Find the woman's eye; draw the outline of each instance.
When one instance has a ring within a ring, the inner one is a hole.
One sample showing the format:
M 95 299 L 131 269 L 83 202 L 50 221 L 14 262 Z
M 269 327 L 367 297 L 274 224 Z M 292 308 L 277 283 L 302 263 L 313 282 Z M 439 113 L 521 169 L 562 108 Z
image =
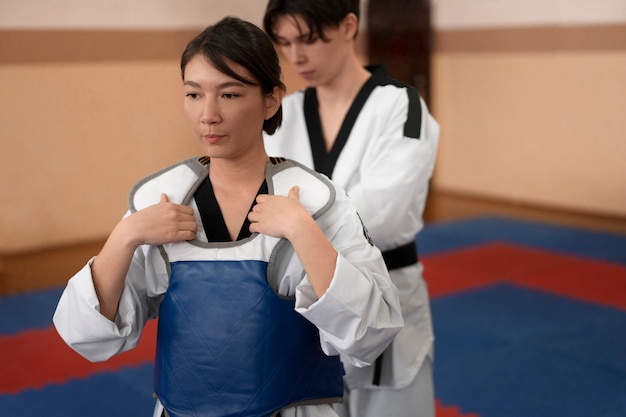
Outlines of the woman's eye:
M 223 98 L 230 99 L 235 98 L 239 96 L 238 94 L 230 93 L 225 93 L 221 95 Z
M 199 96 L 198 95 L 197 93 L 189 92 L 184 96 L 191 98 L 191 99 L 195 99 Z

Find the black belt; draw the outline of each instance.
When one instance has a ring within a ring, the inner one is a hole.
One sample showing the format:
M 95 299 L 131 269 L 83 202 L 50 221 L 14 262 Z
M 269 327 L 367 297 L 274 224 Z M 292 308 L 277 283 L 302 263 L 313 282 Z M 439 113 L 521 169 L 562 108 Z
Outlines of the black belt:
M 388 269 L 389 270 L 397 269 L 414 264 L 418 262 L 417 246 L 414 240 L 404 245 L 382 253 L 383 258 Z

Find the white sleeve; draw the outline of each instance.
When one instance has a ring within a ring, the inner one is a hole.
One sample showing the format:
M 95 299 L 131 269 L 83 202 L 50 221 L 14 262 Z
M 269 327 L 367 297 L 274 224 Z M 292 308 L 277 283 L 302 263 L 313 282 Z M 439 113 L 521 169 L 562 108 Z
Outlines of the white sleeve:
M 100 313 L 100 307 L 92 279 L 91 268 L 94 257 L 75 275 L 71 278 L 62 294 L 53 317 L 53 322 L 61 338 L 73 349 L 91 362 L 104 361 L 118 353 L 134 348 L 138 343 L 143 327 L 148 319 L 155 315 L 153 303 L 146 295 L 146 277 L 144 273 L 143 261 L 144 253 L 138 248 L 132 262 L 125 283 L 125 287 L 120 302 L 117 316 L 114 323 Z
M 339 254 L 335 268 L 334 276 L 330 286 L 324 295 L 318 299 L 307 277 L 296 287 L 296 310 L 319 328 L 322 349 L 329 355 L 341 354 L 343 358 L 356 366 L 365 366 L 371 364 L 386 348 L 403 326 L 403 320 L 396 288 L 390 278 L 379 250 L 369 242 L 366 232 L 351 203 L 342 191 L 338 191 L 336 203 L 318 222 Z

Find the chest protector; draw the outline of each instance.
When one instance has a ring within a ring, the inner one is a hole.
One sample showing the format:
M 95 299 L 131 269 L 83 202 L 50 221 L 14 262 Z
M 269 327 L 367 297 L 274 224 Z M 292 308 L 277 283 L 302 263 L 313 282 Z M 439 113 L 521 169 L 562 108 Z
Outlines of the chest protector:
M 275 289 L 280 278 L 285 264 L 293 261 L 293 251 L 286 240 L 254 233 L 248 238 L 234 242 L 218 243 L 195 241 L 164 245 L 161 251 L 169 277 L 169 286 L 160 305 L 154 378 L 155 392 L 171 417 L 194 416 L 211 417 L 240 416 L 267 417 L 282 409 L 299 405 L 338 402 L 343 394 L 342 371 L 339 356 L 328 357 L 321 349 L 318 329 L 294 310 L 295 299 L 277 294 Z M 193 193 L 208 174 L 205 160 L 191 159 L 160 172 L 138 184 L 131 195 L 131 211 L 157 202 L 161 192 L 167 193 L 170 201 L 186 204 L 193 200 Z M 328 209 L 334 198 L 333 189 L 317 174 L 291 161 L 268 164 L 266 178 L 270 194 L 286 195 L 292 185 L 300 185 L 301 201 L 315 218 Z

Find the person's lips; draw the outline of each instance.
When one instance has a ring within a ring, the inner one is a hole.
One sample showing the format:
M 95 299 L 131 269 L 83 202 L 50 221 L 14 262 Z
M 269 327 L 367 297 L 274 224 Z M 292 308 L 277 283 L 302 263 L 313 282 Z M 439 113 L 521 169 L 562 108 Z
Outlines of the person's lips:
M 299 74 L 302 78 L 307 79 L 309 79 L 313 77 L 314 73 L 314 71 L 300 71 Z
M 220 141 L 224 136 L 225 135 L 211 134 L 206 134 L 208 135 L 203 135 L 203 137 L 207 142 L 212 143 L 216 143 Z

